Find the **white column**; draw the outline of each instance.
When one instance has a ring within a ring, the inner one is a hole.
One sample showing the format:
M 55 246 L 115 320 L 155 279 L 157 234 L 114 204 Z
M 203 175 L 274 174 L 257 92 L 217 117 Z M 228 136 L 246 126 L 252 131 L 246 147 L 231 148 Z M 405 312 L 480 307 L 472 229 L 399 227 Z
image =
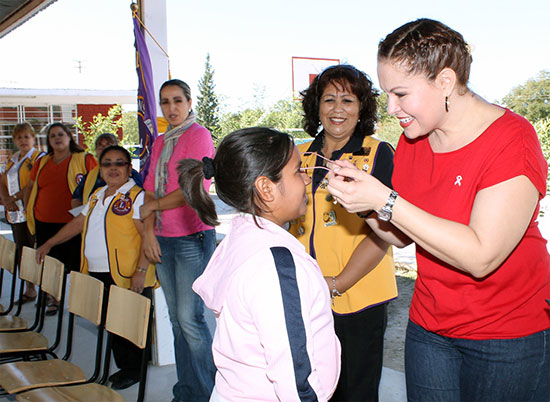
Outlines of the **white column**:
M 175 360 L 173 344 L 173 338 L 171 325 L 169 320 L 168 311 L 162 288 L 157 288 L 154 293 L 155 315 L 153 354 L 153 364 L 160 365 L 174 364 Z M 167 41 L 166 0 L 139 0 L 139 4 L 141 11 L 142 21 L 163 49 L 168 53 Z M 157 111 L 157 117 L 163 116 L 159 106 L 158 93 L 160 87 L 168 78 L 168 60 L 166 54 L 159 47 L 147 32 L 144 32 L 152 65 Z

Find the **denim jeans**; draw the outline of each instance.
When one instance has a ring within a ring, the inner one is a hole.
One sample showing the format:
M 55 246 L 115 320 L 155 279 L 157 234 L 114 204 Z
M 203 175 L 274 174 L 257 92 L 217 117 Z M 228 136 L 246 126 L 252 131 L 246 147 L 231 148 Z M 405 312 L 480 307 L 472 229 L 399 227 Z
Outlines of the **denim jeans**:
M 213 388 L 216 370 L 213 361 L 211 346 L 212 338 L 204 317 L 204 303 L 191 287 L 195 279 L 202 274 L 216 246 L 216 236 L 214 230 L 209 230 L 182 237 L 158 237 L 162 254 L 161 258 L 162 262 L 156 265 L 157 274 L 165 295 L 174 336 L 175 357 L 178 382 L 174 385 L 173 392 L 175 401 L 208 401 Z
M 511 339 L 473 340 L 444 337 L 428 331 L 409 321 L 406 338 L 405 353 L 405 366 L 408 401 L 546 401 L 550 401 L 550 329 L 524 337 Z

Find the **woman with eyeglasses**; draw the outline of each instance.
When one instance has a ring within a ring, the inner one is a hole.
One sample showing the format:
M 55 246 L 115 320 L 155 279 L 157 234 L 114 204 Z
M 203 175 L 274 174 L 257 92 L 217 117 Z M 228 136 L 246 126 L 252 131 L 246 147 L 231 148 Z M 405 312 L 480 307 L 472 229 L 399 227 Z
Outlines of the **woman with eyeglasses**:
M 76 143 L 68 126 L 59 122 L 48 125 L 47 134 L 47 154 L 35 162 L 31 171 L 30 180 L 25 189 L 25 199 L 27 223 L 30 233 L 36 236 L 37 246 L 41 246 L 62 227 L 74 217 L 70 214 L 72 193 L 85 174 L 96 166 L 97 162 L 93 156 L 85 152 L 81 146 Z M 66 270 L 78 270 L 80 263 L 80 237 L 78 236 L 68 241 L 60 244 L 50 251 L 50 255 L 64 263 Z M 58 310 L 58 304 L 53 298 L 48 297 L 47 315 L 54 315 Z
M 151 297 L 152 289 L 156 282 L 154 265 L 150 265 L 141 248 L 143 224 L 138 213 L 144 199 L 144 191 L 131 178 L 131 157 L 127 150 L 117 145 L 106 147 L 100 156 L 100 173 L 106 185 L 97 189 L 91 196 L 81 213 L 37 249 L 38 263 L 55 246 L 68 240 L 82 233 L 81 272 L 87 273 L 105 283 L 107 289 L 113 284 Z M 124 389 L 139 381 L 141 362 L 141 349 L 122 338 L 116 337 L 113 343 L 113 353 L 116 363 L 120 370 L 109 377 L 113 389 Z
M 141 209 L 141 215 L 145 225 L 143 247 L 150 261 L 156 263 L 158 277 L 166 299 L 173 332 L 177 377 L 177 383 L 173 386 L 174 401 L 208 401 L 214 385 L 215 369 L 212 354 L 212 337 L 204 317 L 204 302 L 191 288 L 192 284 L 203 272 L 216 246 L 216 234 L 213 227 L 202 222 L 195 211 L 187 204 L 178 183 L 177 163 L 182 159 L 187 158 L 201 160 L 205 157 L 213 157 L 215 152 L 211 134 L 208 130 L 195 122 L 190 87 L 178 78 L 164 82 L 160 89 L 160 105 L 164 116 L 169 124 L 166 132 L 155 140 L 151 152 L 149 172 L 144 182 L 145 202 Z M 207 192 L 212 181 L 204 179 L 203 184 Z
M 380 42 L 378 49 L 378 75 L 381 88 L 388 94 L 388 113 L 397 117 L 403 130 L 396 149 L 392 188 L 346 163 L 336 162 L 329 176 L 329 192 L 351 212 L 377 211 L 366 221 L 380 236 L 397 245 L 415 242 L 418 274 L 410 310 L 405 345 L 405 365 L 408 400 L 416 401 L 550 401 L 550 256 L 538 226 L 540 201 L 547 192 L 548 164 L 543 155 L 537 135 L 529 121 L 511 111 L 488 102 L 467 88 L 472 56 L 463 35 L 438 21 L 419 19 L 399 27 Z
M 307 184 L 308 201 L 306 214 L 292 223 L 290 230 L 305 247 L 310 255 L 316 259 L 326 280 L 332 300 L 335 329 L 342 346 L 342 368 L 338 386 L 331 401 L 377 401 L 382 368 L 384 337 L 387 320 L 387 306 L 389 301 L 397 297 L 393 258 L 387 243 L 381 240 L 366 224 L 363 217 L 350 213 L 334 202 L 327 190 L 327 161 L 346 160 L 390 186 L 393 166 L 393 148 L 389 144 L 373 138 L 376 119 L 376 93 L 369 78 L 362 72 L 350 65 L 336 65 L 328 68 L 315 78 L 308 89 L 304 91 L 302 103 L 305 115 L 304 130 L 315 139 L 311 142 L 300 145 L 299 150 L 302 154 L 302 166 L 311 176 L 311 183 Z

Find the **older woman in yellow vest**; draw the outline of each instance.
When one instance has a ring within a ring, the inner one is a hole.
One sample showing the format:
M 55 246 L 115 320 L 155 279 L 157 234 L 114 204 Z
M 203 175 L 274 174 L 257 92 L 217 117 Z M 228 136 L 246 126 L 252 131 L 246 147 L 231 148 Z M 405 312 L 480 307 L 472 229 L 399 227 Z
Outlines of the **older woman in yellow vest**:
M 81 263 L 81 272 L 87 273 L 103 281 L 108 289 L 112 283 L 150 297 L 152 288 L 156 283 L 155 266 L 149 264 L 141 248 L 143 224 L 140 220 L 139 211 L 144 199 L 144 191 L 130 178 L 131 168 L 131 159 L 127 150 L 119 146 L 110 146 L 105 149 L 100 157 L 100 173 L 107 185 L 97 189 L 91 196 L 81 213 L 65 226 L 36 251 L 39 262 L 47 254 L 52 247 L 82 232 Z M 113 352 L 119 371 L 110 377 L 113 389 L 124 389 L 139 381 L 139 370 L 141 363 L 141 352 L 137 347 L 121 338 L 117 338 L 113 344 Z
M 17 150 L 9 159 L 6 165 L 5 171 L 0 182 L 0 197 L 5 209 L 6 219 L 11 226 L 13 237 L 17 247 L 16 261 L 19 261 L 23 246 L 34 247 L 34 238 L 30 233 L 27 227 L 25 212 L 23 201 L 24 190 L 30 179 L 30 175 L 34 162 L 41 156 L 45 154 L 35 147 L 36 143 L 36 134 L 34 129 L 31 124 L 26 122 L 15 125 L 12 137 Z M 32 283 L 26 281 L 26 288 L 20 301 L 21 304 L 36 299 L 36 292 Z
M 302 165 L 311 176 L 311 183 L 306 187 L 308 194 L 308 209 L 305 215 L 291 224 L 291 231 L 317 261 L 326 279 L 332 299 L 335 329 L 342 346 L 342 365 L 339 383 L 331 401 L 377 401 L 382 368 L 383 341 L 387 318 L 387 303 L 397 295 L 393 258 L 387 243 L 380 240 L 368 226 L 363 217 L 351 214 L 335 202 L 327 191 L 326 160 L 348 160 L 361 169 L 391 186 L 391 177 L 393 169 L 393 149 L 390 145 L 373 138 L 376 119 L 376 93 L 369 78 L 362 72 L 350 65 L 336 65 L 328 68 L 319 74 L 303 94 L 303 106 L 305 114 L 305 131 L 315 138 L 312 142 L 299 145 L 299 150 L 303 152 Z

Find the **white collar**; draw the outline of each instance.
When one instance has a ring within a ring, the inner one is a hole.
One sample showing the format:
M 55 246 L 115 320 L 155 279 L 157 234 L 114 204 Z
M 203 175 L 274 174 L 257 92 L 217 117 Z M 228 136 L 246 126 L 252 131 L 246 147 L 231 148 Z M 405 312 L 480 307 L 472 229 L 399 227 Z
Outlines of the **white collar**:
M 113 196 L 115 196 L 119 193 L 125 193 L 129 191 L 135 184 L 135 182 L 130 176 L 129 180 L 120 187 L 117 190 Z M 104 185 L 106 186 L 101 187 L 99 191 L 97 192 L 96 197 L 101 200 L 105 199 L 104 198 L 104 195 L 108 185 Z

